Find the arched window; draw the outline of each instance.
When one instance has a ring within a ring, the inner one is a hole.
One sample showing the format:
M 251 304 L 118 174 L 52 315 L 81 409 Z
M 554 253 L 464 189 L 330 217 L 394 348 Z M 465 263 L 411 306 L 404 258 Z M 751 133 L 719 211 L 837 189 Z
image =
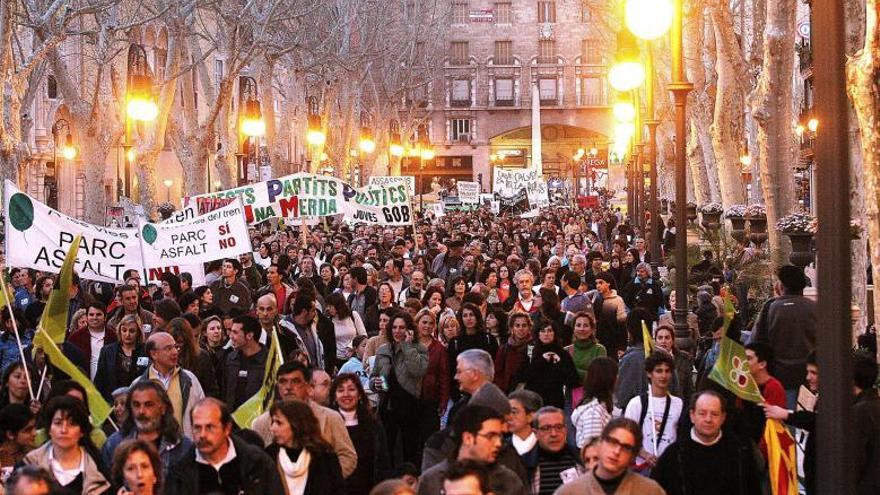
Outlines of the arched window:
M 57 81 L 53 75 L 47 75 L 47 97 L 50 99 L 58 99 L 58 94 Z

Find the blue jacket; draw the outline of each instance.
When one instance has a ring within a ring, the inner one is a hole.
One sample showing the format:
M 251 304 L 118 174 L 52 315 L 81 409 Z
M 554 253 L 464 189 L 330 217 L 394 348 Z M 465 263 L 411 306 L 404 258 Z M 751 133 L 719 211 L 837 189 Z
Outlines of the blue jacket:
M 175 441 L 170 441 L 163 437 L 160 442 L 159 453 L 162 466 L 162 479 L 168 479 L 168 471 L 170 467 L 178 463 L 193 445 L 192 441 L 181 433 L 181 438 Z M 101 455 L 106 466 L 111 466 L 114 454 L 116 449 L 123 441 L 127 440 L 136 439 L 138 431 L 133 427 L 130 432 L 117 431 L 108 438 L 101 450 Z

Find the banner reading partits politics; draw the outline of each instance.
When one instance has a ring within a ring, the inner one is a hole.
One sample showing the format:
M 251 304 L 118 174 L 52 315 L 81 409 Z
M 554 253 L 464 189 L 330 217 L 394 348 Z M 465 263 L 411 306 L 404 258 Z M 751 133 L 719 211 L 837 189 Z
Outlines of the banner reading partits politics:
M 184 260 L 188 263 L 205 263 L 218 259 L 233 258 L 244 252 L 251 251 L 247 225 L 244 218 L 244 210 L 240 199 L 236 199 L 233 203 L 204 215 L 172 223 L 152 223 L 139 221 L 139 230 L 144 244 L 142 252 L 144 265 L 150 267 L 161 267 L 177 264 Z
M 75 269 L 82 278 L 105 282 L 121 282 L 126 269 L 141 269 L 140 245 L 136 229 L 121 229 L 93 225 L 63 214 L 35 200 L 21 191 L 10 181 L 5 181 L 5 210 L 7 218 L 5 233 L 6 247 L 6 260 L 8 265 L 28 268 L 55 273 L 59 273 L 67 251 L 77 234 L 82 234 Z
M 405 184 L 374 187 L 370 186 L 357 190 L 355 195 L 346 201 L 343 212 L 345 221 L 352 223 L 363 223 L 381 225 L 409 225 L 412 221 L 412 209 L 409 195 Z

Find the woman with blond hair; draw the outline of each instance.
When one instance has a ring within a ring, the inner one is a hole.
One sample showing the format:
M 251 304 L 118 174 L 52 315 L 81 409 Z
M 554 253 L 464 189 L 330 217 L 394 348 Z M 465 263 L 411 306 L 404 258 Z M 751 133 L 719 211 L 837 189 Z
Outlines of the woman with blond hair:
M 127 386 L 145 371 L 149 364 L 149 359 L 146 355 L 144 347 L 143 323 L 137 314 L 127 314 L 121 318 L 117 328 L 117 334 L 118 340 L 103 347 L 100 352 L 94 382 L 97 389 L 108 402 L 112 403 L 112 392 L 118 388 Z

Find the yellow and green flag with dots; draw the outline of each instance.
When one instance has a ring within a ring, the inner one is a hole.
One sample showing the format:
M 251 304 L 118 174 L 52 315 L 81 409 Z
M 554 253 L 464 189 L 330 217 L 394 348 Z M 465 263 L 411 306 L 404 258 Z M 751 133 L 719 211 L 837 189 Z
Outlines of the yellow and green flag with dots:
M 742 399 L 753 402 L 764 402 L 759 387 L 749 371 L 745 349 L 742 345 L 727 336 L 727 331 L 735 314 L 732 301 L 728 296 L 725 300 L 724 313 L 724 324 L 722 328 L 722 335 L 719 354 L 716 362 L 709 374 L 709 378 L 716 382 Z
M 273 331 L 269 333 L 271 341 L 267 358 L 262 385 L 260 389 L 250 398 L 239 406 L 232 414 L 234 421 L 242 428 L 251 428 L 253 421 L 265 411 L 273 401 L 274 397 L 277 379 L 277 371 L 283 363 L 277 332 Z

